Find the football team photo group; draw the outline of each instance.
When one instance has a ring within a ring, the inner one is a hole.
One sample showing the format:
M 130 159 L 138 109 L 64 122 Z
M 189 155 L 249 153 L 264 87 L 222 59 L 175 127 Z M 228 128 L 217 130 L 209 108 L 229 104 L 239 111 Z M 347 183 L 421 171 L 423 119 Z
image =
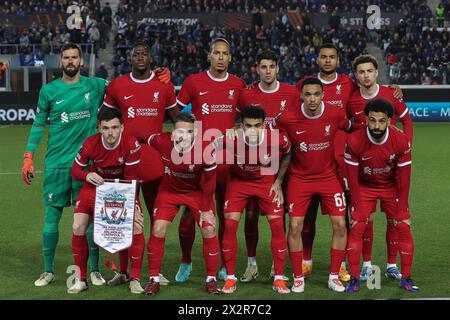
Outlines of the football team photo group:
M 0 126 L 0 144 L 5 151 L 0 168 L 0 180 L 7 197 L 3 241 L 9 267 L 2 270 L 7 286 L 2 299 L 200 299 L 321 299 L 408 299 L 450 296 L 450 284 L 444 270 L 448 270 L 448 190 L 449 128 L 447 123 L 416 122 L 420 110 L 409 94 L 421 86 L 405 82 L 419 63 L 403 70 L 397 78 L 395 68 L 411 56 L 387 52 L 383 58 L 378 49 L 347 50 L 359 46 L 359 36 L 375 43 L 384 37 L 379 31 L 376 40 L 369 29 L 348 42 L 337 40 L 338 33 L 355 32 L 342 26 L 344 11 L 356 13 L 359 4 L 326 1 L 244 1 L 256 31 L 255 39 L 217 29 L 204 33 L 201 26 L 175 31 L 181 46 L 188 45 L 183 57 L 173 56 L 174 47 L 164 40 L 171 37 L 156 24 L 132 31 L 133 20 L 122 18 L 133 12 L 153 14 L 153 10 L 192 14 L 204 12 L 228 15 L 244 13 L 241 1 L 182 1 L 180 9 L 170 1 L 67 1 L 81 8 L 81 35 L 92 44 L 89 55 L 72 31 L 53 53 L 58 61 L 58 75 L 40 84 L 31 124 Z M 109 41 L 96 38 L 93 30 L 109 23 L 114 26 L 117 43 L 126 38 L 126 55 L 117 66 L 113 76 L 86 74 L 85 66 L 105 56 Z M 448 1 L 437 2 L 434 32 L 441 36 L 441 66 L 428 61 L 445 75 L 434 86 L 449 91 L 447 11 Z M 328 29 L 317 29 L 312 38 L 306 36 L 309 26 L 290 28 L 300 7 L 312 17 L 329 14 Z M 278 24 L 288 33 L 302 32 L 308 41 L 306 50 L 281 41 L 289 36 L 275 32 Z M 27 13 L 27 5 L 8 8 L 8 1 L 1 1 L 2 15 Z M 257 18 L 269 16 L 272 9 L 281 13 L 268 32 Z M 367 1 L 366 5 L 401 6 L 398 11 L 405 15 L 405 7 L 385 1 Z M 115 21 L 107 21 L 109 7 L 118 2 Z M 288 63 L 288 57 L 302 56 L 306 53 L 305 64 Z M 402 37 L 404 20 L 391 30 Z M 54 1 L 53 7 L 63 12 L 66 1 Z M 413 5 L 423 10 L 431 1 L 415 1 Z M 195 42 L 197 28 L 202 35 L 204 47 Z M 417 33 L 417 43 L 431 40 Z M 339 13 L 341 26 L 334 26 L 333 19 Z M 423 101 L 433 101 L 433 94 L 422 95 Z M 6 80 L 14 84 L 13 69 Z M 1 38 L 7 39 L 7 30 L 2 27 Z M 450 99 L 442 103 L 441 117 Z M 22 51 L 24 32 L 17 48 Z M 245 60 L 253 66 L 244 71 Z M 391 54 L 400 62 L 388 61 Z

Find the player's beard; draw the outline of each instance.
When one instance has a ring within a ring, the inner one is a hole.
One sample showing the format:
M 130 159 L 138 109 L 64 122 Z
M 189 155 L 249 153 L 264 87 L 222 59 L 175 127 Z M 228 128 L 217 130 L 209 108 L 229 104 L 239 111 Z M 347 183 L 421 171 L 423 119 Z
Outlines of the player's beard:
M 320 68 L 320 72 L 326 74 L 326 75 L 330 75 L 336 72 L 336 69 L 333 69 L 328 71 L 324 69 Z
M 386 128 L 385 130 L 375 129 L 369 129 L 369 131 L 371 135 L 374 139 L 379 139 L 383 137 L 386 132 Z
M 69 77 L 72 78 L 78 73 L 80 69 L 80 65 L 76 66 L 72 64 L 69 65 L 63 68 L 63 72 Z M 73 67 L 72 69 L 68 69 L 68 67 Z

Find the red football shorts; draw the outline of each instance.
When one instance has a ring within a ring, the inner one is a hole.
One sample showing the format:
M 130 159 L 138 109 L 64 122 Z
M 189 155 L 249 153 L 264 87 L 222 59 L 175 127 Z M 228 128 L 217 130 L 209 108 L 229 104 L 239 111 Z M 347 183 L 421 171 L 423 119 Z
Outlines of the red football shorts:
M 373 188 L 361 185 L 360 186 L 360 190 L 361 204 L 359 204 L 359 208 L 361 209 L 363 214 L 368 218 L 372 213 L 376 212 L 377 203 L 379 199 L 381 206 L 381 211 L 385 213 L 388 219 L 396 219 L 397 214 L 398 210 L 398 192 L 396 187 L 384 188 Z M 402 217 L 402 221 L 410 218 L 410 215 L 406 217 Z
M 277 204 L 272 202 L 274 195 L 269 196 L 269 192 L 272 184 L 265 184 L 257 180 L 244 180 L 230 175 L 227 184 L 227 189 L 225 197 L 224 213 L 238 212 L 242 213 L 246 205 L 249 200 L 257 206 L 262 214 L 271 215 L 284 216 L 284 206 L 282 205 L 278 207 Z
M 290 216 L 304 217 L 306 214 L 311 200 L 314 195 L 318 195 L 320 198 L 320 202 L 322 214 L 327 214 L 333 216 L 340 216 L 345 217 L 346 213 L 345 195 L 341 184 L 337 176 L 334 176 L 330 178 L 318 180 L 299 179 L 291 175 L 288 179 L 287 190 L 287 202 Z
M 155 202 L 153 213 L 154 221 L 159 220 L 166 220 L 172 222 L 176 216 L 179 210 L 180 206 L 184 205 L 188 207 L 194 218 L 196 222 L 200 225 L 200 212 L 202 197 L 202 191 L 199 190 L 191 191 L 184 193 L 175 192 L 172 190 L 161 189 L 160 187 Z M 211 208 L 213 209 L 213 213 L 215 216 L 215 211 L 214 206 L 213 199 L 211 199 Z

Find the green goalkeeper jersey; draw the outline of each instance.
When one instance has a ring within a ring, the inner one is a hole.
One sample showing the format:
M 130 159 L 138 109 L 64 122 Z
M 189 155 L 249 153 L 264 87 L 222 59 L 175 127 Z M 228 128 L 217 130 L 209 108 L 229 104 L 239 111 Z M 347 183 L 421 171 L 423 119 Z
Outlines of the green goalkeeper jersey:
M 45 169 L 66 168 L 71 168 L 75 157 L 78 150 L 86 138 L 95 133 L 96 127 L 96 117 L 98 109 L 103 100 L 106 83 L 105 79 L 97 78 L 90 78 L 81 76 L 80 81 L 74 84 L 68 84 L 59 79 L 55 80 L 50 83 L 43 86 L 40 91 L 35 120 L 31 129 L 27 144 L 26 151 L 36 152 L 39 143 L 45 130 L 47 119 L 49 119 L 50 126 L 48 134 L 48 143 L 45 161 Z

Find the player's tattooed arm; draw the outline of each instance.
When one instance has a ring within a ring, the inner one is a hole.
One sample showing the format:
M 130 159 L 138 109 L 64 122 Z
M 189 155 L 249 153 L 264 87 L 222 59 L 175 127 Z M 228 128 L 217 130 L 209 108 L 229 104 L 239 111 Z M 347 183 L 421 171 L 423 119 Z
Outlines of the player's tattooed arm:
M 283 155 L 281 161 L 279 169 L 277 175 L 277 177 L 271 188 L 269 192 L 269 196 L 270 195 L 274 194 L 273 202 L 277 202 L 277 205 L 280 205 L 284 203 L 284 199 L 283 195 L 282 186 L 283 181 L 291 160 L 292 156 L 292 150 L 289 151 L 289 152 Z
M 177 105 L 167 110 L 166 111 L 166 119 L 170 119 L 174 124 L 175 120 L 179 113 L 181 113 L 179 105 L 177 103 Z

